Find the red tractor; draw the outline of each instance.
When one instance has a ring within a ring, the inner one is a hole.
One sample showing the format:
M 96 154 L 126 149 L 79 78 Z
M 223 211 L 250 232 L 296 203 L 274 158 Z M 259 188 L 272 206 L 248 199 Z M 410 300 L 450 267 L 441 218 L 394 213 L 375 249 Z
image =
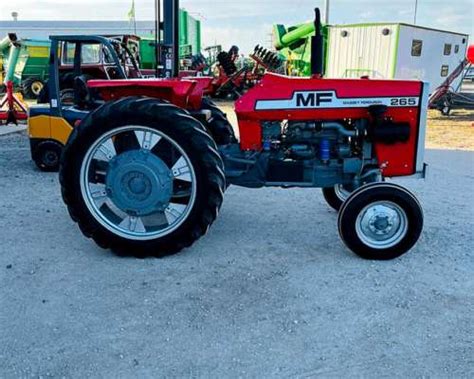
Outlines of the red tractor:
M 322 78 L 323 41 L 320 31 L 320 17 L 317 9 L 316 35 L 313 39 L 313 77 L 297 79 L 268 73 L 260 83 L 245 94 L 235 104 L 241 139 L 237 140 L 225 115 L 202 95 L 208 79 L 175 79 L 88 81 L 88 88 L 102 100 L 91 102 L 82 110 L 88 114 L 74 129 L 62 156 L 60 174 L 62 194 L 71 216 L 85 235 L 104 248 L 140 256 L 162 256 L 177 253 L 205 235 L 217 217 L 228 185 L 251 187 L 293 187 L 322 188 L 330 205 L 339 211 L 338 227 L 342 239 L 351 250 L 363 258 L 386 260 L 398 257 L 411 249 L 419 239 L 423 226 L 423 213 L 420 203 L 410 191 L 397 185 L 385 182 L 386 178 L 414 176 L 425 177 L 424 155 L 428 84 L 416 81 L 358 80 L 331 80 Z

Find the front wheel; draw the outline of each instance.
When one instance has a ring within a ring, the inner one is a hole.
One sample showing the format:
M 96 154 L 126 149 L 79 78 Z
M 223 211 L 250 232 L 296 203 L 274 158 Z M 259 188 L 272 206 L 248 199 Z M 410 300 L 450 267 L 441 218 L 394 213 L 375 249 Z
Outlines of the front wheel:
M 60 175 L 63 197 L 72 218 L 77 222 L 85 235 L 94 239 L 97 244 L 123 254 L 139 256 L 163 256 L 173 254 L 189 246 L 206 233 L 216 218 L 222 203 L 225 184 L 222 161 L 213 140 L 203 129 L 202 125 L 185 111 L 170 104 L 147 98 L 126 98 L 105 105 L 89 115 L 74 131 L 65 149 L 61 164 Z
M 342 185 L 336 185 L 333 187 L 323 188 L 322 190 L 324 198 L 330 207 L 337 211 L 339 211 L 343 204 L 347 199 L 350 195 L 352 191 L 351 191 Z
M 362 187 L 353 193 L 345 202 L 339 214 L 338 225 L 341 238 L 352 251 L 363 258 L 373 260 L 388 260 L 396 258 L 408 252 L 417 242 L 423 229 L 423 212 L 420 204 L 414 195 L 406 189 L 395 184 L 383 183 L 374 183 Z
M 41 171 L 48 172 L 57 172 L 59 168 L 61 155 L 63 149 L 63 145 L 55 141 L 50 140 L 46 140 L 38 143 L 32 149 L 32 157 L 36 165 Z

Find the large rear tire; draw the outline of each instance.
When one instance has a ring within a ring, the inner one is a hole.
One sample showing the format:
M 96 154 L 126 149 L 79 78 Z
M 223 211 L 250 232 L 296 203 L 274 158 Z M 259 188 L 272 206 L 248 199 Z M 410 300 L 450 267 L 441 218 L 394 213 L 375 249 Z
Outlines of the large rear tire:
M 132 97 L 105 104 L 90 114 L 73 132 L 64 151 L 61 162 L 60 177 L 63 198 L 74 221 L 78 223 L 84 235 L 91 238 L 101 247 L 109 248 L 121 254 L 139 256 L 164 256 L 176 253 L 191 245 L 206 233 L 216 218 L 223 201 L 225 185 L 224 166 L 213 140 L 204 130 L 202 125 L 185 111 L 173 105 L 154 99 Z
M 237 142 L 233 128 L 228 119 L 226 114 L 219 108 L 217 106 L 213 101 L 208 98 L 203 98 L 201 108 L 203 110 L 207 110 L 211 112 L 211 117 L 206 125 L 208 129 L 212 135 L 217 145 L 225 145 Z

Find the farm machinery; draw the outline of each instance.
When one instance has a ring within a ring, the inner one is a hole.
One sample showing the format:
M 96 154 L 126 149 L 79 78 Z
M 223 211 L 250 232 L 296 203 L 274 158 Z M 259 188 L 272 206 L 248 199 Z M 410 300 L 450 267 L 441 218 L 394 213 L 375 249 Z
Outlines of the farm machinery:
M 60 125 L 66 145 L 61 159 L 60 178 L 63 198 L 73 219 L 86 237 L 92 238 L 99 246 L 121 253 L 139 256 L 163 256 L 176 253 L 190 246 L 207 232 L 217 217 L 228 185 L 248 187 L 322 188 L 328 203 L 339 212 L 338 227 L 342 240 L 354 252 L 363 258 L 384 260 L 396 258 L 410 250 L 419 239 L 423 226 L 423 213 L 419 202 L 410 191 L 384 179 L 410 176 L 425 177 L 424 152 L 428 85 L 422 82 L 353 79 L 331 80 L 323 78 L 323 47 L 319 10 L 316 10 L 315 35 L 312 40 L 312 76 L 308 78 L 293 78 L 270 73 L 265 75 L 259 84 L 238 99 L 235 106 L 241 136 L 238 142 L 224 113 L 202 95 L 212 78 L 179 78 L 175 70 L 170 77 L 150 80 L 94 80 L 81 87 L 74 107 L 63 107 L 53 91 L 58 84 L 50 81 L 50 107 L 39 106 L 31 109 L 30 128 L 51 132 L 54 125 Z M 167 58 L 176 60 L 176 49 L 167 49 Z M 53 53 L 59 41 L 53 37 Z M 166 0 L 165 6 L 177 2 Z
M 287 27 L 280 24 L 274 25 L 273 30 L 274 48 L 286 59 L 286 71 L 288 75 L 295 76 L 307 77 L 311 76 L 311 39 L 315 32 L 315 26 L 313 22 L 309 22 L 301 24 Z M 326 57 L 328 34 L 327 26 L 323 25 L 321 33 L 323 34 L 323 51 Z
M 474 45 L 470 45 L 468 49 L 466 59 L 463 60 L 458 66 L 446 79 L 443 84 L 434 91 L 430 98 L 429 104 L 429 108 L 438 110 L 445 116 L 449 116 L 452 109 L 458 108 L 469 109 L 474 109 L 474 94 L 460 91 L 464 80 L 467 76 L 470 70 L 474 70 Z M 457 88 L 453 88 L 453 84 L 460 76 L 462 79 Z
M 25 121 L 27 118 L 27 111 L 26 106 L 22 101 L 22 97 L 14 92 L 14 81 L 15 67 L 6 63 L 9 62 L 16 62 L 20 55 L 21 45 L 17 42 L 17 38 L 15 34 L 11 34 L 0 42 L 0 52 L 5 50 L 8 45 L 8 61 L 4 60 L 2 56 L 0 67 L 0 87 L 5 88 L 0 98 L 0 124 L 18 124 L 19 121 Z
M 259 45 L 257 45 L 250 57 L 250 65 L 246 62 L 242 63 L 240 68 L 236 65 L 239 58 L 239 50 L 237 46 L 233 46 L 228 52 L 222 51 L 217 55 L 217 72 L 210 91 L 211 96 L 219 98 L 233 98 L 234 100 L 240 97 L 245 91 L 254 86 L 262 79 L 265 73 L 270 72 L 279 72 L 283 71 L 283 62 L 277 53 L 270 51 Z
M 241 96 L 244 92 L 258 83 L 266 72 L 284 72 L 284 63 L 280 56 L 276 53 L 257 45 L 247 59 L 244 55 L 239 56 L 239 48 L 236 46 L 232 46 L 229 51 L 223 51 L 221 45 L 207 48 L 208 58 L 201 54 L 194 55 L 190 61 L 189 71 L 186 72 L 186 76 L 199 75 L 213 75 L 214 79 L 207 93 L 210 97 L 227 99 L 229 98 L 236 99 Z
M 15 33 L 10 33 L 0 41 L 0 61 L 1 59 L 0 70 L 4 75 L 3 82 L 12 81 L 15 89 L 19 89 L 24 97 L 30 99 L 36 99 L 41 91 L 48 76 L 49 41 L 26 39 L 19 39 Z

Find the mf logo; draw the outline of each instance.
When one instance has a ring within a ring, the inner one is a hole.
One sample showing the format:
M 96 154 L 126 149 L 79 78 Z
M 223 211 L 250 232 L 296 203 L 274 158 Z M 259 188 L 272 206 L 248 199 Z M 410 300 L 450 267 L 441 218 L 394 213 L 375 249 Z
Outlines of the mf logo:
M 281 99 L 269 100 L 258 100 L 256 106 L 256 110 L 289 109 L 300 109 L 323 108 L 331 108 L 337 99 L 336 93 L 333 91 L 295 91 L 291 98 L 286 100 Z
M 311 107 L 309 108 L 319 107 L 324 104 L 331 103 L 333 100 L 334 92 L 298 92 L 294 95 L 296 95 L 296 108 L 304 108 Z
M 349 97 L 339 98 L 335 91 L 329 90 L 324 91 L 296 91 L 290 99 L 258 100 L 256 104 L 256 110 L 286 110 L 309 109 L 330 109 L 353 108 L 366 108 L 372 105 L 385 105 L 389 107 L 414 107 L 418 106 L 421 98 L 412 96 L 404 97 Z

